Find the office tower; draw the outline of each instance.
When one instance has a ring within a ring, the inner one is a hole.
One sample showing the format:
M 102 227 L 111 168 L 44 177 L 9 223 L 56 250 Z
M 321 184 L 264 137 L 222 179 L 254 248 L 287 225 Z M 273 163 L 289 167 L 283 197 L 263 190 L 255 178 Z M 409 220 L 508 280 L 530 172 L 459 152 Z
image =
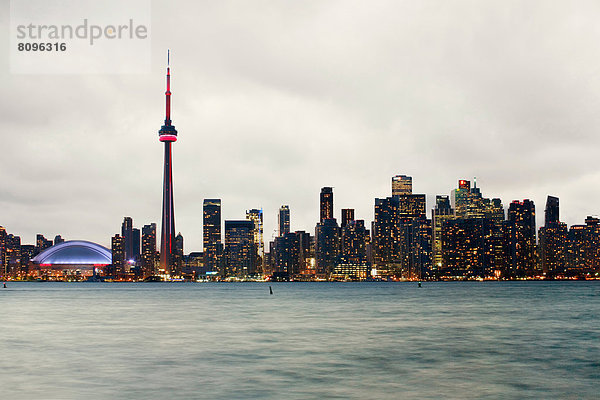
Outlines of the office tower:
M 597 277 L 600 270 L 600 219 L 589 215 L 585 220 L 586 227 L 585 228 L 585 268 L 584 273 L 588 275 L 596 275 Z
M 548 195 L 547 198 L 545 212 L 545 226 L 549 226 L 550 224 L 559 222 L 559 198 Z
M 587 229 L 587 225 L 573 225 L 569 228 L 567 244 L 567 256 L 566 254 L 567 269 L 566 273 L 571 276 L 575 276 L 586 272 L 586 256 L 588 253 L 586 243 Z
M 290 210 L 288 205 L 282 205 L 279 210 L 278 218 L 278 222 L 279 228 L 278 235 L 281 237 L 290 232 Z
M 442 227 L 442 253 L 443 261 L 440 276 L 454 278 L 468 278 L 485 277 L 488 273 L 493 264 L 493 254 L 490 249 L 492 241 L 493 223 L 490 219 L 484 218 L 457 218 L 446 220 Z
M 543 227 L 540 227 L 538 232 L 539 238 L 539 254 L 542 271 L 547 278 L 564 277 L 567 268 L 568 236 L 568 230 L 566 224 L 559 222 L 559 198 L 552 196 L 548 196 L 545 209 L 545 223 Z
M 133 222 L 131 217 L 124 217 L 121 229 L 121 236 L 123 240 L 124 245 L 124 252 L 125 260 L 128 261 L 133 258 Z
M 342 218 L 341 227 L 344 228 L 349 222 L 354 221 L 354 217 L 355 211 L 354 209 L 343 209 L 341 210 Z
M 116 279 L 121 278 L 125 271 L 125 266 L 126 258 L 125 260 L 124 238 L 118 234 L 117 234 L 111 238 L 112 263 L 108 270 L 108 275 Z
M 370 232 L 365 227 L 364 220 L 354 220 L 352 217 L 341 229 L 341 239 L 340 260 L 346 264 L 366 264 L 367 260 L 367 246 L 370 240 Z
M 61 235 L 56 235 L 54 239 L 54 245 L 56 245 L 64 242 L 64 240 Z
M 442 227 L 446 221 L 454 218 L 454 210 L 451 208 L 449 196 L 437 195 L 435 208 L 432 211 L 432 268 L 435 274 L 443 268 L 442 237 Z
M 274 276 L 286 279 L 293 279 L 306 271 L 309 263 L 310 253 L 310 234 L 303 231 L 297 231 L 299 232 L 287 233 L 283 236 L 276 237 L 271 248 L 273 272 Z
M 535 256 L 536 240 L 535 205 L 533 201 L 526 199 L 522 201 L 514 201 L 510 203 L 508 211 L 508 218 L 506 222 L 504 234 L 505 238 L 506 259 L 505 274 L 510 277 L 518 277 L 533 276 L 536 268 L 536 260 Z
M 221 199 L 204 199 L 203 206 L 203 240 L 205 263 L 206 270 L 211 272 L 218 271 L 220 267 L 221 253 L 222 246 L 221 237 Z
M 398 197 L 389 197 L 385 198 L 376 198 L 375 203 L 374 220 L 372 226 L 372 244 L 373 258 L 377 268 L 383 271 L 393 272 L 400 266 L 400 241 L 399 202 Z
M 140 229 L 136 228 L 132 228 L 132 252 L 131 259 L 135 261 L 136 265 L 137 264 L 141 261 L 141 234 Z
M 322 224 L 324 220 L 329 219 L 334 219 L 333 198 L 333 187 L 322 187 L 320 195 L 320 221 Z
M 175 238 L 175 246 L 173 258 L 173 264 L 172 275 L 179 276 L 181 275 L 184 259 L 184 239 L 181 233 L 177 233 L 179 234 Z
M 51 240 L 46 239 L 42 234 L 37 234 L 36 237 L 36 255 L 40 253 L 44 250 L 48 248 L 53 246 L 53 241 Z
M 397 175 L 392 178 L 392 196 L 407 195 L 412 194 L 412 177 L 404 175 Z
M 340 246 L 340 229 L 335 218 L 328 218 L 317 224 L 315 231 L 315 257 L 317 274 L 325 278 L 329 277 L 338 261 Z
M 227 220 L 225 223 L 225 247 L 226 265 L 225 272 L 227 276 L 233 276 L 244 277 L 256 274 L 255 265 L 255 261 L 256 249 L 254 243 L 254 223 L 249 220 Z
M 160 260 L 160 269 L 167 275 L 171 275 L 173 268 L 173 256 L 175 248 L 175 226 L 173 196 L 172 163 L 172 154 L 171 149 L 172 145 L 177 139 L 177 132 L 171 121 L 171 111 L 170 70 L 170 66 L 168 61 L 166 83 L 166 114 L 164 124 L 159 131 L 159 141 L 164 143 L 165 147 L 163 182 L 163 195 L 162 220 L 161 237 Z
M 156 251 L 156 224 L 154 223 L 142 226 L 142 236 L 141 240 L 142 244 L 141 254 L 142 264 L 141 262 L 142 273 L 142 277 L 145 278 L 149 276 L 155 275 Z
M 256 264 L 255 268 L 258 272 L 262 272 L 262 264 L 264 257 L 264 250 L 263 227 L 263 213 L 262 209 L 252 209 L 246 211 L 246 219 L 252 221 L 254 225 L 253 231 L 254 241 L 254 245 L 257 252 L 255 259 Z

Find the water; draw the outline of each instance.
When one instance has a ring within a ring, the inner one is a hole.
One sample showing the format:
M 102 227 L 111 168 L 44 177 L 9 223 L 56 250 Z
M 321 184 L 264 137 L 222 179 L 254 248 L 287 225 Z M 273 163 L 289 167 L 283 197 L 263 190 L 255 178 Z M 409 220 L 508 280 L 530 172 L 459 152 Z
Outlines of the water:
M 600 397 L 600 282 L 488 282 L 424 283 L 420 290 L 415 283 L 283 283 L 197 284 L 23 283 L 9 282 L 8 289 L 0 289 L 0 399 L 312 399 L 333 398 L 347 399 L 440 398 L 469 399 L 596 399 Z M 270 296 L 268 286 L 273 286 L 274 295 Z

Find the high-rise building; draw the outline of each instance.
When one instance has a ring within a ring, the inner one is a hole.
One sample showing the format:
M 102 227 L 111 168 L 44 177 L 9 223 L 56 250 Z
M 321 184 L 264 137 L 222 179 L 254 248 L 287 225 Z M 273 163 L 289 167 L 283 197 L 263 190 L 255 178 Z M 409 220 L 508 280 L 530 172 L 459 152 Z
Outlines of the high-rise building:
M 285 234 L 290 233 L 290 210 L 288 205 L 282 205 L 279 210 L 278 218 L 278 222 L 279 228 L 278 235 L 281 237 L 285 236 Z
M 443 268 L 442 237 L 442 227 L 446 221 L 454 218 L 454 210 L 451 208 L 449 196 L 439 195 L 436 198 L 436 203 L 435 207 L 432 211 L 432 269 L 435 275 L 436 273 Z
M 54 245 L 56 245 L 64 242 L 64 240 L 61 235 L 56 235 L 54 239 Z
M 364 220 L 355 220 L 352 218 L 341 228 L 340 257 L 341 262 L 347 264 L 367 264 L 367 246 L 370 240 L 370 233 L 365 227 Z
M 254 243 L 254 223 L 249 220 L 225 220 L 225 247 L 226 263 L 225 274 L 228 276 L 234 276 L 243 277 L 256 274 L 255 259 L 256 251 Z
M 177 233 L 179 234 L 175 237 L 175 248 L 172 275 L 179 276 L 181 275 L 183 265 L 184 261 L 184 239 L 181 233 Z
M 126 263 L 124 244 L 124 238 L 118 234 L 117 234 L 111 238 L 112 263 L 108 270 L 108 275 L 114 278 L 121 278 L 125 271 L 125 261 Z
M 548 195 L 547 198 L 545 212 L 545 226 L 549 226 L 550 224 L 559 222 L 559 199 L 560 198 Z
M 175 239 L 175 226 L 173 196 L 172 163 L 172 143 L 177 140 L 177 132 L 171 121 L 171 100 L 170 81 L 170 67 L 168 61 L 166 83 L 166 114 L 164 124 L 159 131 L 159 141 L 165 144 L 164 166 L 163 179 L 163 196 L 162 219 L 161 238 L 160 261 L 160 268 L 166 275 L 170 275 L 173 271 L 174 265 Z
M 535 206 L 532 200 L 526 199 L 522 201 L 514 201 L 510 203 L 508 211 L 508 218 L 504 227 L 506 265 L 505 266 L 505 275 L 509 277 L 518 277 L 533 276 L 536 269 L 536 237 Z
M 262 265 L 264 258 L 264 250 L 263 227 L 263 209 L 252 209 L 246 211 L 246 219 L 252 221 L 254 224 L 253 237 L 254 235 L 254 245 L 257 251 L 257 254 L 255 258 L 256 265 L 255 268 L 257 271 L 262 272 Z
M 397 175 L 392 178 L 392 196 L 407 195 L 412 194 L 412 177 L 404 175 Z
M 375 203 L 374 220 L 372 226 L 372 243 L 373 259 L 379 270 L 393 272 L 399 268 L 400 264 L 400 234 L 399 201 L 397 196 L 383 198 L 376 198 Z
M 36 237 L 36 254 L 40 253 L 44 250 L 48 248 L 53 246 L 53 241 L 51 240 L 46 239 L 43 234 L 37 234 Z
M 542 271 L 548 278 L 559 277 L 563 277 L 567 269 L 568 235 L 568 230 L 566 224 L 559 222 L 559 198 L 552 196 L 547 197 L 545 212 L 545 225 L 538 230 L 539 240 L 539 253 Z
M 303 231 L 288 233 L 283 236 L 276 237 L 273 243 L 271 251 L 273 270 L 274 275 L 280 277 L 284 277 L 292 279 L 306 271 L 309 264 L 309 260 L 311 256 L 310 251 L 310 234 Z
M 340 229 L 335 218 L 328 218 L 317 224 L 315 231 L 315 257 L 317 274 L 321 275 L 323 277 L 329 277 L 338 261 L 340 246 Z
M 342 217 L 341 226 L 343 228 L 349 224 L 350 222 L 354 221 L 355 210 L 353 209 L 342 209 L 341 212 Z
M 153 275 L 157 272 L 155 270 L 156 262 L 156 224 L 154 223 L 142 226 L 142 253 L 141 257 L 142 279 Z
M 222 245 L 221 238 L 221 199 L 204 199 L 203 206 L 203 236 L 204 254 L 205 260 L 204 264 L 207 271 L 219 271 L 220 265 Z
M 439 272 L 440 276 L 456 278 L 467 278 L 484 277 L 490 274 L 490 271 L 493 266 L 492 237 L 494 224 L 492 220 L 485 218 L 456 218 L 446 220 L 442 227 L 442 254 L 443 260 L 441 269 Z
M 334 219 L 333 188 L 331 187 L 322 187 L 320 195 L 320 222 L 323 223 L 325 219 Z
M 121 236 L 123 240 L 124 245 L 124 256 L 126 261 L 133 259 L 133 221 L 131 217 L 124 217 L 121 229 Z

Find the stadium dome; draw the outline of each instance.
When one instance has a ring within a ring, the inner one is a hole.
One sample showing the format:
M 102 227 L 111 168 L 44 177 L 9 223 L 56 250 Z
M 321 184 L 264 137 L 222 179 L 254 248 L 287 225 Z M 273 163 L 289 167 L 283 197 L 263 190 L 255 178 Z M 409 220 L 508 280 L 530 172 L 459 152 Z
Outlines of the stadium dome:
M 41 265 L 55 266 L 59 265 L 84 266 L 88 265 L 93 266 L 104 265 L 108 265 L 112 263 L 112 255 L 111 250 L 93 242 L 76 240 L 67 241 L 51 247 L 43 251 L 31 260 L 35 263 Z

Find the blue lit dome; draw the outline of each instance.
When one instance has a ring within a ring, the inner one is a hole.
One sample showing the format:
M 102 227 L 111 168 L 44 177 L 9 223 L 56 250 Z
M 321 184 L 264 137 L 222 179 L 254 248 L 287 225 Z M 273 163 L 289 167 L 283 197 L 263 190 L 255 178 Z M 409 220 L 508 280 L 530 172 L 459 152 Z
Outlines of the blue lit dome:
M 112 263 L 112 254 L 110 250 L 98 244 L 88 241 L 74 240 L 72 241 L 67 241 L 51 247 L 45 250 L 32 259 L 33 262 L 41 265 L 107 265 Z

